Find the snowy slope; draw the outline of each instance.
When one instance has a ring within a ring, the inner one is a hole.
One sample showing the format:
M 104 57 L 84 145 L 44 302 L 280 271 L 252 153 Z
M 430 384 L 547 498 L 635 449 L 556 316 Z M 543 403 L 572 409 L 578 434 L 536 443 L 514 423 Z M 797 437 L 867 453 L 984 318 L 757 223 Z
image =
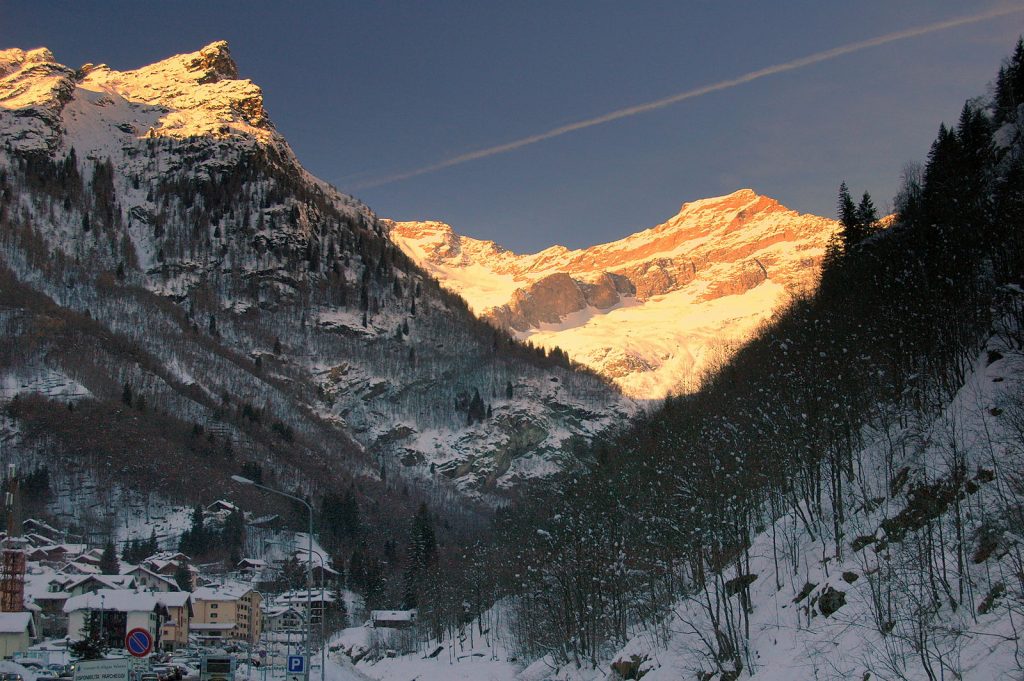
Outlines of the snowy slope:
M 30 332 L 41 316 L 55 314 L 74 328 L 84 325 L 95 344 L 69 339 L 58 347 L 25 346 L 29 355 L 0 366 L 0 396 L 43 395 L 54 400 L 118 400 L 123 384 L 206 435 L 211 448 L 238 452 L 291 478 L 294 465 L 324 467 L 314 477 L 332 476 L 340 467 L 352 474 L 382 479 L 389 473 L 441 491 L 507 491 L 524 481 L 581 464 L 561 452 L 566 441 L 590 438 L 637 409 L 602 381 L 513 347 L 476 320 L 395 249 L 370 209 L 307 173 L 268 118 L 259 86 L 243 78 L 222 41 L 136 69 L 119 72 L 104 65 L 64 66 L 46 48 L 0 50 L 0 197 L 13 228 L 0 248 L 0 261 L 22 283 L 53 301 L 59 313 L 40 302 L 28 311 L 0 315 L 0 325 L 13 339 Z M 470 419 L 465 405 L 478 393 L 491 417 Z M 297 451 L 285 457 L 271 444 L 284 434 Z M 84 320 L 92 320 L 123 343 L 112 343 Z M 2 436 L 23 448 L 15 423 Z M 236 418 L 244 406 L 263 420 Z
M 390 236 L 407 254 L 450 289 L 462 295 L 477 314 L 543 347 L 561 347 L 574 359 L 615 380 L 629 395 L 649 399 L 694 389 L 703 373 L 728 356 L 730 348 L 742 343 L 765 320 L 795 295 L 814 290 L 826 244 L 838 228 L 834 221 L 789 210 L 773 200 L 745 188 L 730 195 L 687 203 L 669 221 L 614 242 L 572 251 L 556 245 L 533 255 L 514 254 L 494 243 L 457 235 L 447 224 L 432 222 L 391 222 Z
M 392 659 L 367 659 L 357 665 L 368 677 L 381 680 L 463 678 L 529 681 L 620 681 L 612 666 L 639 672 L 645 681 L 757 679 L 767 681 L 924 680 L 1009 681 L 1024 678 L 1019 639 L 1024 622 L 1018 506 L 1008 489 L 1019 489 L 1018 469 L 1023 461 L 1024 357 L 993 341 L 951 403 L 933 420 L 870 434 L 866 448 L 857 454 L 859 483 L 846 492 L 848 509 L 842 557 L 835 557 L 829 528 L 815 523 L 812 532 L 795 511 L 784 514 L 754 537 L 741 573 L 731 565 L 716 579 L 675 604 L 657 628 L 632 626 L 629 643 L 596 666 L 557 663 L 549 656 L 534 661 L 515 659 L 507 622 L 495 624 L 489 638 L 477 642 L 480 655 L 473 657 L 466 632 L 443 645 L 438 659 L 425 656 L 438 644 L 420 643 L 417 652 Z M 946 507 L 918 529 L 909 528 L 908 509 L 923 498 L 911 490 L 952 478 L 958 464 L 965 466 L 960 503 L 968 559 L 957 569 L 954 506 Z M 711 617 L 743 630 L 740 597 L 722 586 L 744 577 L 749 584 L 749 636 L 737 656 L 723 655 Z M 905 452 L 892 464 L 906 473 L 898 490 L 887 485 L 886 458 L 895 452 Z M 351 630 L 345 638 L 349 652 L 358 652 L 366 630 Z

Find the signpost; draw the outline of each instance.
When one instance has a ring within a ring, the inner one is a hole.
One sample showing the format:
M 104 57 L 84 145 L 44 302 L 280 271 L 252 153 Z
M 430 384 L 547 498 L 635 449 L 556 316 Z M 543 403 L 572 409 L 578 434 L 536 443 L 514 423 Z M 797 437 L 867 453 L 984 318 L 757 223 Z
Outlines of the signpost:
M 135 628 L 128 632 L 125 638 L 125 647 L 131 656 L 140 658 L 148 656 L 152 652 L 153 646 L 153 636 L 146 628 Z
M 287 659 L 287 669 L 288 681 L 304 681 L 306 670 L 306 657 L 303 655 L 289 655 Z
M 116 659 L 79 661 L 75 666 L 74 681 L 128 681 L 129 673 L 129 658 Z

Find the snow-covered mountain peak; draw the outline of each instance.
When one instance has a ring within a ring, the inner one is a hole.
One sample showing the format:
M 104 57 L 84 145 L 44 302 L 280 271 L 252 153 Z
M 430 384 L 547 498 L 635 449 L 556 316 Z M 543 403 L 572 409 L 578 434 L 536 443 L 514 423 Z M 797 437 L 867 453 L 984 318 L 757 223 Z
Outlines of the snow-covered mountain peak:
M 767 205 L 780 205 L 776 200 L 761 195 L 749 188 L 743 188 L 726 195 L 701 199 L 683 203 L 678 213 L 683 214 L 689 211 L 710 209 L 719 212 L 724 212 L 731 209 L 738 210 L 742 209 L 753 202 L 763 202 Z
M 73 70 L 56 62 L 50 49 L 40 47 L 28 51 L 16 48 L 0 50 L 0 109 L 16 110 L 49 105 L 57 99 L 60 91 L 67 89 L 73 75 Z
M 446 286 L 462 295 L 476 313 L 532 342 L 565 349 L 570 356 L 616 380 L 628 394 L 648 399 L 688 387 L 705 366 L 718 360 L 723 348 L 745 341 L 758 325 L 793 295 L 815 287 L 825 245 L 838 228 L 835 221 L 790 210 L 775 200 L 747 188 L 731 194 L 684 203 L 678 213 L 663 223 L 609 243 L 571 250 L 557 244 L 537 253 L 519 255 L 494 243 L 459 235 L 446 224 L 434 222 L 390 223 L 391 239 Z
M 0 75 L 6 75 L 12 69 L 24 64 L 55 63 L 54 54 L 48 49 L 43 47 L 27 50 L 15 48 L 0 50 Z
M 239 78 L 237 65 L 231 56 L 227 41 L 222 40 L 211 43 L 198 51 L 198 58 L 195 54 L 187 55 L 188 60 L 186 65 L 191 71 L 203 73 L 203 78 L 229 79 L 234 80 Z
M 111 134 L 136 138 L 237 138 L 268 144 L 285 145 L 283 139 L 277 135 L 265 111 L 261 89 L 248 79 L 239 79 L 238 70 L 225 41 L 217 41 L 193 53 L 179 55 L 133 70 L 117 71 L 106 65 L 86 64 L 77 71 L 59 63 L 46 47 L 32 50 L 10 49 L 0 51 L 0 128 L 16 150 L 55 149 L 66 135 L 70 137 L 69 146 L 86 147 L 80 151 L 92 152 L 96 139 L 109 139 Z

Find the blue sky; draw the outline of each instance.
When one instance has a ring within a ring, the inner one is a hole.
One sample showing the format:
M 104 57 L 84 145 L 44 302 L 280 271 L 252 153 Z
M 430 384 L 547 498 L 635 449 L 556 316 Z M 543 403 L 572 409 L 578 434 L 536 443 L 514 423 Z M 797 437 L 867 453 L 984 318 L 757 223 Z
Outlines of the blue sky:
M 93 61 L 126 70 L 226 38 L 243 75 L 262 86 L 270 115 L 310 171 L 364 200 L 383 217 L 446 220 L 458 231 L 526 252 L 556 243 L 576 247 L 607 241 L 662 222 L 687 201 L 750 187 L 800 211 L 833 216 L 838 182 L 845 180 L 856 194 L 867 189 L 883 207 L 895 192 L 903 163 L 923 159 L 941 121 L 955 121 L 965 98 L 981 94 L 1024 29 L 1024 12 L 882 45 L 496 155 L 378 186 L 367 185 L 457 156 L 875 36 L 1016 4 L 1011 2 L 926 0 L 842 2 L 803 1 L 549 2 L 255 2 L 0 2 L 0 47 L 47 46 L 70 67 Z

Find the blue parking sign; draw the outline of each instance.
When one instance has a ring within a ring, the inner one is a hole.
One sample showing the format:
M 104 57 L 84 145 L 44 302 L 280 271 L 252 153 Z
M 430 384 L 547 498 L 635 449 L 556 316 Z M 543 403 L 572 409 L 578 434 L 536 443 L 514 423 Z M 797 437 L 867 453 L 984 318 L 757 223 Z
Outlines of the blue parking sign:
M 290 655 L 287 660 L 288 670 L 289 673 L 304 673 L 305 669 L 305 657 L 300 655 Z

